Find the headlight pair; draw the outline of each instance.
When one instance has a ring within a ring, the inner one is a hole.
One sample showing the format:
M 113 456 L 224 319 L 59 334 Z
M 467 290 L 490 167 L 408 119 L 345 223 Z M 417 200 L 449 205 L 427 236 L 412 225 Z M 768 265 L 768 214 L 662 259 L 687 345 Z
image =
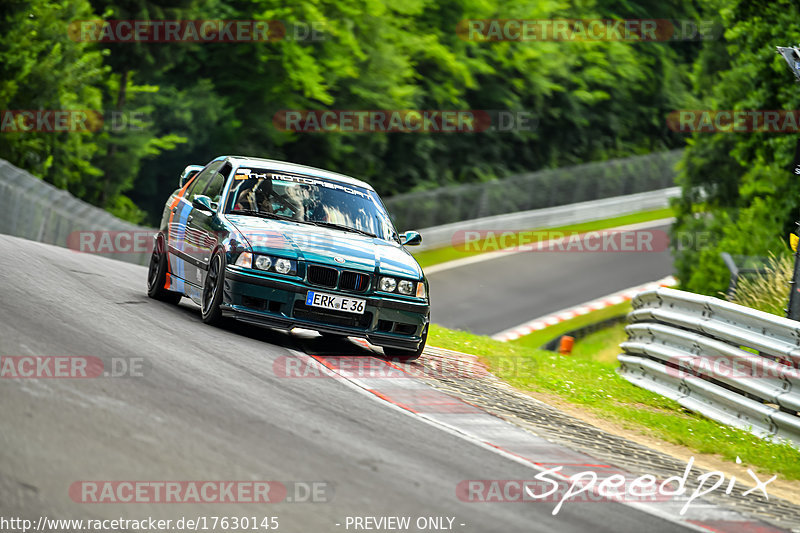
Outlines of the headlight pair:
M 400 294 L 411 296 L 412 295 L 423 298 L 426 297 L 425 287 L 423 282 L 416 282 L 408 280 L 401 280 L 391 277 L 381 277 L 379 281 L 379 289 L 384 292 L 396 292 Z
M 235 265 L 241 267 L 252 268 L 265 271 L 274 272 L 284 275 L 295 275 L 297 271 L 297 266 L 296 261 L 267 255 L 253 254 L 250 252 L 244 252 L 239 255 L 236 261 Z

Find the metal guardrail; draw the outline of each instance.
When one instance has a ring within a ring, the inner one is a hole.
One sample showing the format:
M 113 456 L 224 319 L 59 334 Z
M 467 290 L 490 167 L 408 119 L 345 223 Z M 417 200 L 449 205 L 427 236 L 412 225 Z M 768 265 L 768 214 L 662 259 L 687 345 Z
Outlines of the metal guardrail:
M 666 288 L 661 288 L 636 295 L 633 301 L 634 310 L 628 315 L 627 340 L 621 344 L 619 373 L 632 383 L 672 399 L 688 409 L 723 423 L 748 431 L 761 437 L 784 439 L 800 447 L 800 322 L 787 319 L 714 298 Z
M 462 244 L 465 231 L 493 230 L 498 231 L 520 231 L 550 228 L 611 218 L 637 212 L 668 207 L 671 198 L 680 196 L 680 187 L 671 187 L 648 192 L 577 203 L 555 207 L 525 211 L 463 221 L 434 227 L 418 229 L 423 238 L 423 243 L 414 250 L 419 251 Z
M 99 208 L 77 199 L 68 192 L 55 187 L 0 158 L 0 233 L 69 248 L 70 238 L 79 237 L 78 232 L 106 231 L 115 232 L 149 232 L 155 230 L 138 226 L 124 221 Z M 96 254 L 138 264 L 146 265 L 149 259 L 149 253 L 132 253 Z
M 439 226 L 479 218 L 552 207 L 663 189 L 674 186 L 677 173 L 676 165 L 682 157 L 683 150 L 674 150 L 631 157 L 542 170 L 479 183 L 471 183 L 403 194 L 385 199 L 385 204 L 399 231 Z

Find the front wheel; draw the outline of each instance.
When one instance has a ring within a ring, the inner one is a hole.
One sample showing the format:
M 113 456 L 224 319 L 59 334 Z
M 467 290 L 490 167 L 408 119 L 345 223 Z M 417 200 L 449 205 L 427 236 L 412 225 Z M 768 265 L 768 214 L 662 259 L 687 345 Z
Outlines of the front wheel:
M 163 239 L 159 238 L 155 241 L 149 264 L 148 275 L 147 294 L 151 298 L 169 303 L 176 304 L 181 300 L 182 295 L 165 289 L 167 269 L 167 257 Z
M 206 277 L 203 290 L 201 311 L 203 323 L 213 325 L 219 325 L 222 321 L 222 312 L 220 307 L 223 295 L 224 278 L 225 266 L 226 262 L 223 254 L 218 252 L 211 258 Z
M 419 358 L 423 353 L 427 339 L 428 333 L 428 327 L 427 324 L 423 333 L 421 342 L 416 350 L 410 350 L 388 347 L 384 347 L 383 350 L 386 358 L 392 361 L 400 362 L 404 363 L 413 361 Z

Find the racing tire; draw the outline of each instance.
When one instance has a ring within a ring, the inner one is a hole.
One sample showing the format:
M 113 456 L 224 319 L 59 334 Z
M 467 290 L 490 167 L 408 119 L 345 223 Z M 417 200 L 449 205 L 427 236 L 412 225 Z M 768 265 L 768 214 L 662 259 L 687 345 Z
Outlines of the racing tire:
M 147 293 L 149 297 L 157 300 L 173 304 L 177 304 L 182 298 L 182 294 L 171 291 L 165 289 L 167 269 L 167 256 L 165 252 L 163 239 L 158 238 L 155 242 L 148 269 L 148 276 Z
M 223 299 L 224 277 L 226 262 L 224 254 L 217 252 L 212 257 L 209 263 L 202 294 L 201 307 L 201 313 L 203 322 L 210 325 L 221 325 L 223 321 L 222 311 L 220 307 Z
M 383 347 L 384 354 L 388 360 L 403 363 L 411 362 L 419 358 L 423 353 L 427 339 L 428 333 L 428 327 L 427 324 L 423 333 L 421 342 L 416 350 L 410 350 L 388 347 Z

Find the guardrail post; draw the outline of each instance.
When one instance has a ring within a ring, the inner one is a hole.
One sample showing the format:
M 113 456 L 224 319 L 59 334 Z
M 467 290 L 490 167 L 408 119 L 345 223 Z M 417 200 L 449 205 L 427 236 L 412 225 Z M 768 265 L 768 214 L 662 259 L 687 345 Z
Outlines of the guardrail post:
M 800 289 L 797 285 L 800 273 L 800 250 L 799 252 L 800 246 L 794 245 L 794 265 L 792 278 L 790 282 L 790 291 L 788 305 L 786 311 L 786 317 L 793 320 L 800 320 L 800 293 L 799 295 Z M 799 228 L 800 227 L 800 223 L 796 222 Z M 800 231 L 796 229 L 796 233 Z

